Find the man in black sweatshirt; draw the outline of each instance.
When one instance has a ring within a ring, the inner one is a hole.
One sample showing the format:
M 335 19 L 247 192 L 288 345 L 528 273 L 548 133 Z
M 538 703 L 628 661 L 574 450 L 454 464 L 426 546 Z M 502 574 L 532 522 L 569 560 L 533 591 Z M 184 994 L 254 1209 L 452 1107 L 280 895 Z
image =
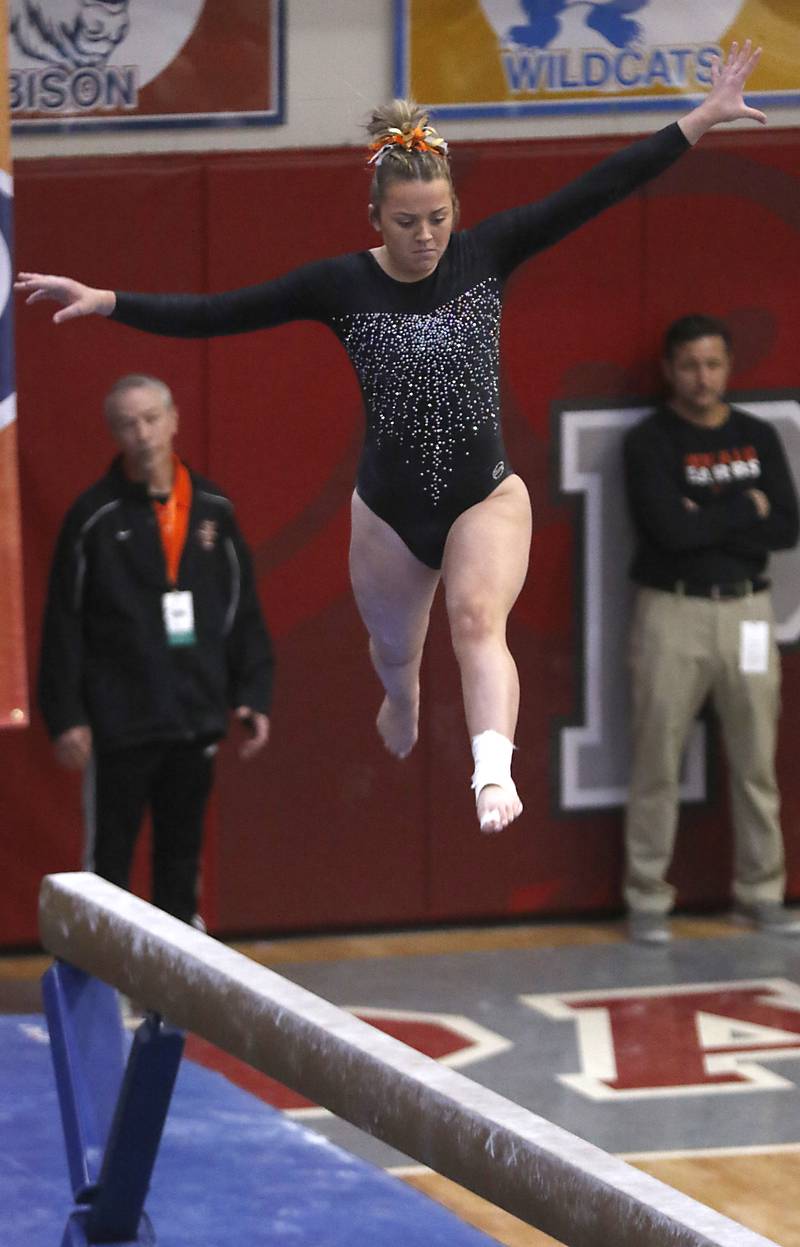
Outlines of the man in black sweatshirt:
M 272 649 L 256 592 L 250 555 L 237 526 L 231 502 L 215 485 L 194 473 L 172 451 L 179 418 L 168 387 L 157 378 L 131 374 L 117 381 L 106 398 L 107 423 L 120 451 L 105 476 L 80 495 L 66 515 L 53 561 L 45 613 L 39 679 L 39 702 L 60 764 L 86 772 L 87 868 L 126 888 L 133 851 L 145 809 L 149 808 L 153 826 L 153 903 L 187 922 L 196 917 L 196 890 L 205 809 L 212 785 L 214 753 L 232 712 L 248 733 L 239 753 L 247 759 L 267 744 L 273 667 Z
M 637 539 L 630 575 L 638 586 L 631 637 L 633 758 L 625 830 L 627 864 L 624 890 L 632 939 L 660 945 L 671 938 L 667 920 L 676 892 L 665 880 L 673 852 L 678 816 L 680 763 L 691 724 L 708 696 L 712 697 L 722 728 L 729 765 L 735 845 L 733 895 L 736 915 L 761 930 L 800 935 L 800 924 L 784 906 L 785 868 L 774 761 L 780 690 L 780 664 L 766 570 L 769 551 L 794 547 L 798 538 L 798 504 L 792 477 L 777 433 L 769 423 L 731 405 L 724 399 L 732 362 L 730 333 L 724 322 L 695 314 L 674 322 L 665 334 L 663 367 L 670 390 L 670 400 L 629 432 L 624 447 L 626 490 Z

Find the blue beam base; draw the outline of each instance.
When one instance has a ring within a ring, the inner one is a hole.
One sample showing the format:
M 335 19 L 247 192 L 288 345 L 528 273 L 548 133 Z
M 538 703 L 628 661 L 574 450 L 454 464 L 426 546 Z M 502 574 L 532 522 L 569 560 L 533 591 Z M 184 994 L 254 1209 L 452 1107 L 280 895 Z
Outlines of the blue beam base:
M 115 990 L 65 963 L 57 962 L 44 976 L 43 991 L 74 1203 L 64 1234 L 61 1247 L 152 1247 L 157 1241 L 144 1207 L 184 1046 L 184 1033 L 163 1024 L 158 1014 L 148 1014 L 135 1033 L 126 1064 L 124 1057 L 126 1039 Z
M 61 1247 L 90 1247 L 92 1241 L 88 1236 L 87 1224 L 90 1210 L 81 1208 L 74 1211 L 70 1216 L 61 1243 Z M 139 1227 L 137 1237 L 123 1241 L 116 1240 L 113 1247 L 157 1247 L 157 1242 L 151 1222 L 146 1213 L 142 1215 Z
M 117 993 L 112 987 L 63 962 L 57 962 L 43 975 L 42 988 L 73 1197 L 76 1203 L 86 1203 L 98 1180 L 105 1144 L 113 1118 L 125 1067 L 127 1042 L 120 1014 Z
M 139 1240 L 133 1237 L 140 1223 L 184 1046 L 184 1032 L 164 1025 L 158 1015 L 150 1013 L 136 1030 L 106 1145 L 100 1176 L 87 1219 L 87 1229 L 90 1244 L 107 1244 Z

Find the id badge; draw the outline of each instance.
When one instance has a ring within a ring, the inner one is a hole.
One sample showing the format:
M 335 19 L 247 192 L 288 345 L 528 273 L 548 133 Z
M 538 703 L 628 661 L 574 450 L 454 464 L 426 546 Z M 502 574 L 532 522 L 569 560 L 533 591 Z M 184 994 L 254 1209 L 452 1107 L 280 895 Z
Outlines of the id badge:
M 162 606 L 167 642 L 171 646 L 184 646 L 193 645 L 196 640 L 194 622 L 193 597 L 191 591 L 179 591 L 175 590 L 162 594 Z
M 767 621 L 742 621 L 740 635 L 740 670 L 742 674 L 767 674 L 769 661 L 769 644 L 770 640 L 769 627 Z

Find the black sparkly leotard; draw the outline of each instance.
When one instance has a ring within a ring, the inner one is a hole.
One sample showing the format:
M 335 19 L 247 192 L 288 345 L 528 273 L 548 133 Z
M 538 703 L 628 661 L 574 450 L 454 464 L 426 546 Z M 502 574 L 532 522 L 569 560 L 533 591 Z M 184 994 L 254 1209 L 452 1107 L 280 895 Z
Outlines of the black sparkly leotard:
M 368 251 L 308 264 L 268 283 L 213 295 L 164 295 L 118 294 L 114 318 L 132 327 L 173 336 L 205 337 L 251 331 L 295 320 L 318 320 L 332 329 L 344 346 L 359 378 L 366 412 L 366 434 L 357 477 L 357 492 L 372 511 L 391 525 L 418 559 L 433 568 L 440 568 L 448 530 L 461 512 L 486 498 L 511 471 L 502 442 L 499 397 L 499 341 L 504 282 L 517 265 L 552 244 L 669 166 L 689 146 L 679 127 L 676 123 L 620 151 L 569 185 L 537 203 L 497 213 L 468 230 L 454 233 L 434 273 L 418 282 L 400 282 L 387 275 Z

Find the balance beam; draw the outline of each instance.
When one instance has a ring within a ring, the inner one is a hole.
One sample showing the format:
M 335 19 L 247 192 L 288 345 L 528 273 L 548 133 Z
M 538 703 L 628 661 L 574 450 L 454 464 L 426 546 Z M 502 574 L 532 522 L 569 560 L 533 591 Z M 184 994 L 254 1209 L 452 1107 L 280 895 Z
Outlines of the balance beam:
M 71 873 L 46 876 L 40 891 L 39 923 L 42 943 L 49 953 L 110 984 L 175 1025 L 191 1031 L 416 1160 L 571 1247 L 776 1247 L 773 1243 L 529 1111 L 414 1050 L 315 995 L 91 873 Z

